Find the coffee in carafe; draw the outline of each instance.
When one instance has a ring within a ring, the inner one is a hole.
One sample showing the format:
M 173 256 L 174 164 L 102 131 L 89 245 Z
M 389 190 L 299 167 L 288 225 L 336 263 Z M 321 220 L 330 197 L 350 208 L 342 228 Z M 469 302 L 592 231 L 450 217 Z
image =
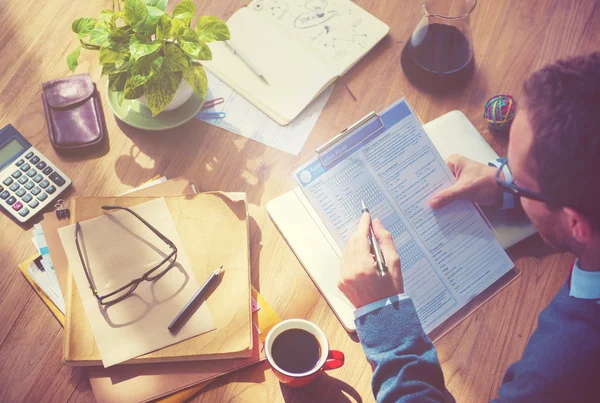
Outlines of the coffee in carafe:
M 416 86 L 427 91 L 436 92 L 441 92 L 462 86 L 470 79 L 473 74 L 475 65 L 473 55 L 469 17 L 475 6 L 475 0 L 441 1 L 423 0 L 423 15 L 419 24 L 405 45 L 401 57 L 401 64 L 408 79 Z

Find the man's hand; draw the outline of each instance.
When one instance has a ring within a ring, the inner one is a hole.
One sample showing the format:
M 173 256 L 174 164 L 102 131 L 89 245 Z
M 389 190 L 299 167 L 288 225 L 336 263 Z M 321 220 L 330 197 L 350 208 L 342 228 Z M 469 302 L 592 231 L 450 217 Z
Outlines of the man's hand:
M 435 194 L 430 201 L 430 206 L 435 209 L 442 207 L 456 200 L 465 199 L 477 203 L 481 206 L 488 206 L 497 205 L 501 198 L 502 191 L 495 182 L 495 175 L 498 170 L 494 167 L 490 167 L 457 154 L 453 154 L 445 161 L 457 180 L 455 184 Z
M 358 308 L 385 298 L 404 293 L 400 262 L 391 234 L 385 229 L 379 220 L 374 220 L 372 226 L 388 267 L 389 273 L 382 277 L 378 274 L 375 258 L 370 252 L 370 245 L 368 237 L 372 217 L 367 213 L 363 213 L 357 230 L 347 244 L 342 259 L 340 278 L 338 286 L 354 306 Z

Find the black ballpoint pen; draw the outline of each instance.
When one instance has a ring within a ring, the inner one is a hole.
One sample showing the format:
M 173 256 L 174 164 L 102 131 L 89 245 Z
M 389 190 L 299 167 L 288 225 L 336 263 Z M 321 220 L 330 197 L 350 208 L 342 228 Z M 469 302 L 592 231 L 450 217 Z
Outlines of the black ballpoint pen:
M 173 331 L 179 328 L 181 322 L 184 318 L 188 316 L 188 313 L 191 307 L 195 305 L 201 297 L 203 293 L 208 287 L 218 276 L 223 270 L 223 266 L 218 267 L 211 275 L 189 301 L 174 319 L 168 327 L 168 331 Z
M 369 240 L 372 246 L 375 256 L 378 271 L 380 276 L 384 276 L 388 273 L 388 269 L 382 252 L 378 242 L 371 225 L 369 227 Z M 361 200 L 362 208 L 362 212 L 370 213 L 363 200 Z

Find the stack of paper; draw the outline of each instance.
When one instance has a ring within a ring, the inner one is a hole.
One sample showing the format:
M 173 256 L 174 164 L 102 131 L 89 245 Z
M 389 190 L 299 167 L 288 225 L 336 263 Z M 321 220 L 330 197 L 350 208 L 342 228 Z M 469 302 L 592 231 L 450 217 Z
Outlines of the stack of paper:
M 246 358 L 221 359 L 217 361 L 205 361 L 185 363 L 161 363 L 125 365 L 114 365 L 109 368 L 89 367 L 90 381 L 97 401 L 146 401 L 169 396 L 169 402 L 183 401 L 204 387 L 211 379 L 265 359 L 260 343 L 269 331 L 280 319 L 259 294 L 255 291 L 246 295 L 246 309 L 253 319 L 249 322 L 250 350 Z M 20 265 L 20 269 L 42 299 L 63 324 L 65 318 L 54 306 L 48 294 L 65 290 L 67 316 L 72 315 L 72 298 L 74 291 L 80 301 L 78 289 L 85 289 L 85 285 L 77 288 L 78 280 L 68 272 L 67 261 L 73 260 L 72 251 L 65 256 L 59 237 L 59 230 L 69 234 L 69 220 L 59 220 L 53 212 L 44 215 L 43 226 L 35 229 L 35 241 L 41 253 L 34 264 L 34 257 Z M 248 242 L 245 198 L 231 194 L 213 193 L 199 196 L 203 203 L 229 205 L 236 212 L 231 216 L 238 224 L 231 222 L 224 226 L 232 230 L 237 225 L 244 229 L 245 241 L 238 239 L 230 246 L 243 253 L 235 259 L 242 258 L 236 263 L 217 253 L 216 260 L 224 261 L 229 269 L 219 286 L 208 298 L 208 304 L 228 297 L 228 304 L 215 302 L 220 308 L 214 316 L 216 330 L 201 336 L 215 334 L 219 345 L 230 348 L 228 341 L 244 333 L 243 328 L 239 323 L 227 323 L 233 318 L 244 319 L 240 312 L 232 316 L 231 309 L 244 294 L 238 290 L 234 298 L 227 293 L 233 282 L 240 280 L 249 288 L 249 251 L 238 246 Z M 194 194 L 195 190 L 188 181 L 172 180 L 133 193 L 131 196 L 144 196 L 140 198 L 91 198 L 91 204 L 71 202 L 71 216 L 86 218 L 86 211 L 96 209 L 98 203 L 109 204 L 104 201 L 110 199 L 113 204 L 119 203 L 139 209 L 145 216 L 144 205 L 152 207 L 154 217 L 149 220 L 162 231 L 169 232 L 163 228 L 165 218 L 157 216 L 155 204 L 168 203 L 171 222 L 177 225 L 176 235 L 168 234 L 175 239 L 187 229 L 198 232 L 192 224 L 201 224 L 209 228 L 219 223 L 206 220 L 185 208 L 173 209 L 173 203 L 179 204 L 194 201 L 193 195 L 182 198 L 173 197 L 156 199 L 160 195 Z M 199 257 L 208 258 L 207 267 L 214 265 L 209 256 L 198 251 L 216 250 L 207 239 L 189 239 L 183 236 L 180 240 L 172 239 L 182 251 L 192 250 L 187 259 L 194 267 L 192 274 L 202 281 L 206 278 L 196 270 Z M 31 263 L 45 275 L 39 279 L 45 289 L 38 288 L 26 269 Z M 80 328 L 89 329 L 89 318 L 67 324 L 67 329 Z M 88 243 L 100 241 L 84 227 Z M 47 244 L 56 264 L 52 269 L 43 267 L 51 262 Z M 188 341 L 172 346 L 180 349 Z M 66 235 L 65 239 L 68 243 L 74 238 Z M 114 343 L 120 344 L 124 341 L 118 338 Z M 97 280 L 105 282 L 101 275 Z M 205 205 L 203 210 L 210 211 Z M 115 235 L 112 231 L 110 239 Z

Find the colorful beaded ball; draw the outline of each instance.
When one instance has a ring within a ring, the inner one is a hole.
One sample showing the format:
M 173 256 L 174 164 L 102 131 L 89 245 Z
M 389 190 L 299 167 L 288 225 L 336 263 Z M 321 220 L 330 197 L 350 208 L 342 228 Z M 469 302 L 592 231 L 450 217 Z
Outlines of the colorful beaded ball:
M 517 109 L 517 102 L 511 95 L 505 94 L 500 94 L 492 97 L 487 101 L 484 107 L 484 116 L 490 128 L 496 130 L 505 130 L 509 128 L 515 116 Z

